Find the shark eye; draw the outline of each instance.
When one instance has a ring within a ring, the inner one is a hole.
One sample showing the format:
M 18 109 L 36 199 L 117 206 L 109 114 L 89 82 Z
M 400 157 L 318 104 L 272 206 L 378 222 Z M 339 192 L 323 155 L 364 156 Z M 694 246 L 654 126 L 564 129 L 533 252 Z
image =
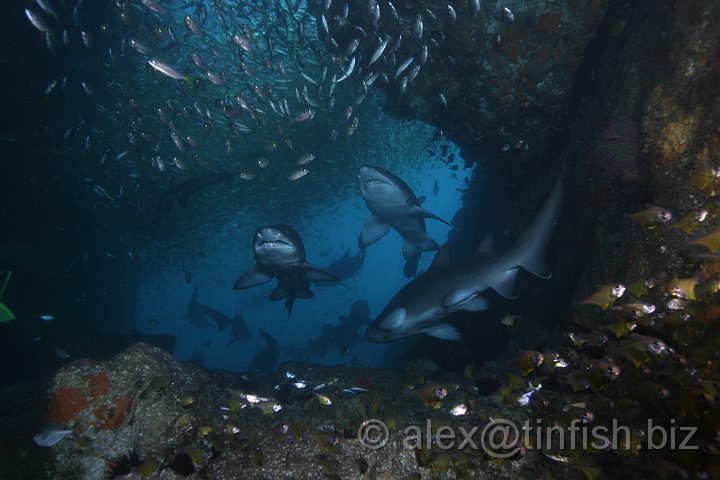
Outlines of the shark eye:
M 396 329 L 400 327 L 405 322 L 406 316 L 406 312 L 404 308 L 394 310 L 390 315 L 389 314 L 383 322 L 384 328 L 391 329 Z

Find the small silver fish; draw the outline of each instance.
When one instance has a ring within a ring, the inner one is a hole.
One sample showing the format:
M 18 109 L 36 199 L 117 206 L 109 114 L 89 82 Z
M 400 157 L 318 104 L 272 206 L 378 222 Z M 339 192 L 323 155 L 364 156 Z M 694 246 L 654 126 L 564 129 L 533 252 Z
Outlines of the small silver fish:
M 50 314 L 42 314 L 44 315 L 40 315 L 39 318 L 44 321 L 51 321 L 55 319 L 54 315 Z
M 448 14 L 452 21 L 453 22 L 455 22 L 457 18 L 457 15 L 455 10 L 452 5 L 448 4 L 447 6 L 447 10 Z
M 223 77 L 220 75 L 214 73 L 214 72 L 207 70 L 206 75 L 207 79 L 212 83 L 217 86 L 221 86 L 225 85 L 225 81 Z
M 200 28 L 193 18 L 188 15 L 184 16 L 184 21 L 187 27 L 193 34 L 197 35 L 201 35 L 201 34 Z
M 415 56 L 411 56 L 406 59 L 398 68 L 394 76 L 394 80 L 396 80 L 403 72 L 414 60 Z
M 307 109 L 302 112 L 296 116 L 293 120 L 296 122 L 302 122 L 308 120 L 312 120 L 316 112 L 312 109 Z
M 415 65 L 408 75 L 408 84 L 412 83 L 420 71 L 421 67 L 421 65 L 417 64 L 419 65 Z
M 40 14 L 32 10 L 25 8 L 25 14 L 33 26 L 39 31 L 43 33 L 51 32 L 50 28 Z
M 33 437 L 34 442 L 39 446 L 44 447 L 51 447 L 61 441 L 65 437 L 74 433 L 74 428 L 66 428 L 61 424 L 54 422 L 50 422 L 43 426 Z
M 438 94 L 438 97 L 440 101 L 443 105 L 445 109 L 448 109 L 448 105 L 447 100 L 444 94 L 442 92 Z
M 503 13 L 505 17 L 508 21 L 512 23 L 515 22 L 515 17 L 513 13 L 509 7 L 504 7 L 503 9 Z
M 51 15 L 57 19 L 58 18 L 57 13 L 53 8 L 49 2 L 48 0 L 35 0 L 36 4 L 46 13 L 50 15 Z
M 299 179 L 305 176 L 309 173 L 309 170 L 305 168 L 295 169 L 288 177 L 289 182 L 290 181 L 294 181 Z
M 371 8 L 371 17 L 373 25 L 377 26 L 379 21 L 381 12 L 379 6 L 376 2 Z
M 112 197 L 107 191 L 106 189 L 99 185 L 93 185 L 93 190 L 97 195 L 112 201 L 116 200 L 116 198 Z
M 423 24 L 422 15 L 418 14 L 414 22 L 413 27 L 413 37 L 418 41 L 422 38 L 424 29 Z
M 370 66 L 378 60 L 384 51 L 387 46 L 389 39 L 388 37 L 385 37 L 373 53 L 370 60 L 368 64 L 368 66 Z
M 321 25 L 323 32 L 324 30 L 325 35 L 329 35 L 329 29 L 328 25 L 327 20 L 324 14 L 322 14 L 321 17 Z
M 53 81 L 49 84 L 48 85 L 45 90 L 45 95 L 47 95 L 51 93 L 55 88 L 57 86 L 58 82 L 56 79 L 55 81 Z
M 84 81 L 82 81 L 81 84 L 82 87 L 85 92 L 88 96 L 93 96 L 94 92 L 93 88 L 90 85 L 90 84 Z
M 310 153 L 306 153 L 299 157 L 297 161 L 296 160 L 296 165 L 303 166 L 301 165 L 306 165 L 310 163 L 315 159 L 315 155 Z
M 424 65 L 427 62 L 428 58 L 428 49 L 427 45 L 423 45 L 421 50 L 420 57 L 420 65 Z
M 472 18 L 476 18 L 475 17 L 479 12 L 481 4 L 481 0 L 471 0 L 471 14 Z
M 156 70 L 165 75 L 171 78 L 179 80 L 183 80 L 184 76 L 172 67 L 158 60 L 154 59 L 148 60 L 148 64 Z
M 81 37 L 83 42 L 87 49 L 92 49 L 93 41 L 91 33 L 83 30 L 82 32 L 81 30 Z
M 154 12 L 164 16 L 168 14 L 168 11 L 162 6 L 153 0 L 141 0 L 141 3 Z
M 132 38 L 128 40 L 128 42 L 133 49 L 140 53 L 144 55 L 148 55 L 150 53 L 150 49 L 144 44 L 137 40 L 137 39 Z
M 358 38 L 354 38 L 348 45 L 345 50 L 344 54 L 345 58 L 349 58 L 354 54 L 360 43 L 360 39 Z

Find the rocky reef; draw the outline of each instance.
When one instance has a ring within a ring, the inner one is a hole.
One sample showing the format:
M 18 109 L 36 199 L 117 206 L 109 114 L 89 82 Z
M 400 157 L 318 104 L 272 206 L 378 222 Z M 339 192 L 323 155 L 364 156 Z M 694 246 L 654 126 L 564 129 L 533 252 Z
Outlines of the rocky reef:
M 489 419 L 489 408 L 503 408 L 497 397 L 481 396 L 472 372 L 439 376 L 436 365 L 428 361 L 412 362 L 403 373 L 358 368 L 330 367 L 299 363 L 284 363 L 278 372 L 256 377 L 218 372 L 211 374 L 191 365 L 175 361 L 166 351 L 139 342 L 111 360 L 102 362 L 82 360 L 66 365 L 56 375 L 49 390 L 48 421 L 74 426 L 74 433 L 53 446 L 48 476 L 55 479 L 145 478 L 427 478 L 434 475 L 453 479 L 457 470 L 472 478 L 511 478 L 535 471 L 534 463 L 521 460 L 523 453 L 511 453 L 515 460 L 507 463 L 496 461 L 480 447 L 480 426 Z M 465 446 L 447 451 L 430 447 L 429 438 L 442 428 L 456 428 L 455 446 L 461 443 L 460 427 L 469 432 Z M 482 374 L 486 382 L 503 369 L 487 367 Z M 417 429 L 415 439 L 408 439 L 407 428 Z

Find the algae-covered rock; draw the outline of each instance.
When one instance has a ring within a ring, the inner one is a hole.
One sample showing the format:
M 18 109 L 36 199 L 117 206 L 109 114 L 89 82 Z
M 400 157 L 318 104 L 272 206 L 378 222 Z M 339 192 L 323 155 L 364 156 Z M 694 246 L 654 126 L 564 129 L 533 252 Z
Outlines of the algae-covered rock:
M 64 366 L 53 379 L 49 394 L 48 421 L 75 427 L 77 438 L 69 438 L 57 444 L 53 449 L 54 466 L 53 479 L 92 479 L 103 478 L 116 460 L 134 451 L 141 461 L 152 459 L 164 463 L 167 456 L 181 443 L 183 438 L 194 426 L 202 423 L 205 412 L 219 411 L 219 388 L 206 372 L 196 366 L 178 362 L 167 352 L 143 343 L 137 343 L 109 361 L 80 360 Z M 182 398 L 190 395 L 197 400 L 191 405 L 183 405 Z

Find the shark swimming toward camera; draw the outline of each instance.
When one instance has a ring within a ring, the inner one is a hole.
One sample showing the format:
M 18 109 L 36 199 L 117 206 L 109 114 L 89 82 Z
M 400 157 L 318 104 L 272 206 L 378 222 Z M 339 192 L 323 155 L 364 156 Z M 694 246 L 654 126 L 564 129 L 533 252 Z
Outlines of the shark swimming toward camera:
M 298 298 L 309 299 L 313 298 L 313 294 L 309 287 L 312 281 L 339 281 L 338 277 L 316 266 L 306 262 L 304 245 L 299 235 L 292 227 L 282 224 L 263 227 L 257 230 L 253 239 L 253 251 L 257 264 L 238 279 L 234 285 L 234 289 L 244 289 L 254 287 L 271 281 L 274 277 L 278 279 L 278 285 L 272 292 L 270 296 L 271 301 L 286 299 L 285 308 L 291 316 L 294 300 Z
M 429 269 L 417 278 L 411 281 L 396 294 L 374 322 L 367 328 L 366 335 L 370 341 L 381 343 L 389 342 L 420 333 L 447 340 L 460 341 L 460 334 L 456 328 L 447 322 L 447 318 L 451 313 L 461 310 L 476 312 L 487 310 L 487 302 L 481 293 L 490 288 L 507 298 L 516 298 L 516 277 L 520 267 L 540 278 L 550 278 L 550 273 L 543 259 L 544 250 L 550 239 L 561 208 L 563 189 L 564 169 L 539 213 L 518 240 L 506 251 L 499 255 L 491 255 L 489 241 L 483 241 L 475 256 L 461 264 L 451 266 L 447 244 L 440 249 Z
M 429 237 L 426 232 L 425 218 L 431 218 L 450 225 L 448 222 L 422 208 L 421 202 L 407 184 L 391 172 L 378 167 L 362 166 L 359 171 L 358 178 L 361 194 L 372 214 L 363 227 L 358 240 L 358 247 L 364 249 L 377 241 L 388 233 L 392 226 L 403 238 L 402 254 L 406 262 L 404 269 L 404 277 L 415 277 L 419 260 L 422 252 L 438 250 L 439 246 L 436 241 Z

